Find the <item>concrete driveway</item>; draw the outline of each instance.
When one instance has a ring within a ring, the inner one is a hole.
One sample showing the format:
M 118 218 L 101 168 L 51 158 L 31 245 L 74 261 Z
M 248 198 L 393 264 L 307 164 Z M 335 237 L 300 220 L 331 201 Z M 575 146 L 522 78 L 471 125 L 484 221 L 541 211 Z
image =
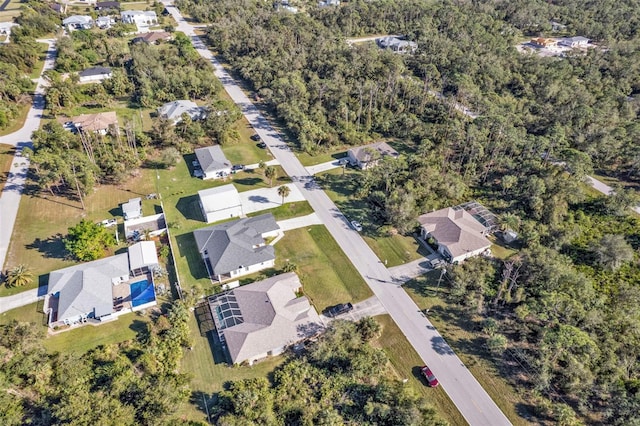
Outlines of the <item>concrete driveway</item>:
M 330 170 L 341 167 L 340 160 L 333 160 L 331 161 L 311 166 L 306 166 L 306 170 L 309 175 L 313 175 Z
M 281 231 L 285 232 L 291 230 L 309 226 L 314 225 L 318 225 L 322 224 L 322 223 L 316 214 L 313 213 L 308 215 L 300 217 L 297 217 L 280 221 L 277 222 L 281 230 Z
M 1 297 L 0 300 L 0 313 L 1 313 L 23 306 L 33 303 L 37 302 L 39 300 L 44 298 L 44 296 L 39 296 L 39 290 L 37 287 L 36 289 L 28 290 L 11 296 Z
M 282 197 L 278 193 L 278 188 L 283 185 L 280 185 L 275 186 L 271 188 L 265 188 L 241 192 L 239 194 L 241 200 L 243 212 L 246 215 L 252 213 L 274 208 L 282 205 Z M 304 201 L 305 198 L 296 186 L 292 184 L 288 184 L 284 185 L 290 188 L 290 194 L 284 199 L 285 203 Z
M 329 317 L 324 314 L 320 315 L 324 323 L 327 324 L 334 320 L 340 319 L 345 320 L 354 321 L 354 322 L 366 317 L 372 317 L 378 315 L 387 314 L 386 310 L 380 301 L 375 295 L 363 301 L 353 305 L 353 310 L 347 313 L 334 318 Z

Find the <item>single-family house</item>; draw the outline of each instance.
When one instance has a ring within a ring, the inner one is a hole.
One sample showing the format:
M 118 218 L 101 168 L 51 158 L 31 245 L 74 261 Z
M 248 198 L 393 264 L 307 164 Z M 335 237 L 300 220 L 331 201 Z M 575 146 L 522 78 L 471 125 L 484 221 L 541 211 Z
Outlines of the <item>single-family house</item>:
M 100 82 L 104 80 L 108 79 L 112 77 L 112 72 L 111 68 L 107 67 L 95 66 L 96 67 L 91 67 L 84 70 L 79 73 L 79 82 L 83 83 L 90 82 Z
M 226 219 L 243 216 L 242 205 L 240 197 L 237 190 L 234 185 L 230 184 L 198 191 L 200 206 L 206 222 L 209 223 L 220 221 Z
M 67 10 L 67 4 L 65 3 L 49 3 L 49 6 L 51 9 L 59 14 L 66 14 Z
M 79 15 L 74 15 L 67 18 L 62 21 L 63 24 L 67 29 L 69 31 L 87 29 L 93 28 L 94 22 L 91 16 Z
M 390 50 L 397 53 L 413 53 L 417 50 L 418 46 L 415 42 L 407 40 L 403 38 L 395 36 L 389 36 L 376 39 L 377 45 L 381 48 Z
M 438 246 L 438 252 L 448 261 L 452 263 L 460 262 L 468 258 L 481 254 L 490 248 L 491 243 L 486 237 L 488 230 L 468 212 L 463 209 L 444 208 L 418 217 L 418 221 L 421 226 L 421 237 L 426 240 L 433 238 Z
M 163 104 L 158 110 L 158 116 L 170 120 L 175 124 L 179 123 L 182 119 L 183 114 L 187 114 L 192 120 L 196 121 L 205 118 L 205 108 L 198 106 L 195 102 L 188 100 L 177 100 Z
M 126 11 L 121 11 L 121 19 L 123 23 L 128 24 L 135 24 L 137 27 L 139 32 L 147 32 L 150 26 L 158 24 L 158 19 L 156 13 L 153 11 L 149 11 L 130 10 Z
M 156 304 L 152 274 L 146 274 L 151 268 L 158 265 L 154 242 L 144 242 L 130 246 L 128 252 L 82 264 L 61 269 L 50 273 L 45 301 L 45 311 L 49 315 L 48 322 L 50 327 L 75 324 L 91 320 L 103 321 L 114 318 L 121 314 L 146 308 Z M 146 279 L 139 277 L 145 273 Z
M 95 9 L 96 10 L 98 11 L 103 10 L 120 10 L 121 4 L 120 6 L 120 2 L 114 1 L 105 1 L 103 2 L 96 2 Z
M 315 335 L 324 329 L 322 322 L 306 296 L 301 295 L 302 285 L 297 275 L 292 272 L 279 275 L 208 297 L 208 302 L 218 335 L 225 344 L 232 364 L 238 364 L 246 362 L 250 365 L 263 358 L 280 354 L 289 346 Z
M 338 6 L 342 3 L 341 2 L 340 0 L 322 0 L 318 2 L 318 6 L 321 8 L 333 6 Z
M 115 21 L 113 17 L 109 16 L 101 16 L 96 19 L 96 26 L 101 29 L 108 29 L 115 25 Z
M 549 23 L 551 26 L 552 31 L 557 32 L 566 30 L 567 26 L 559 22 L 551 20 Z
M 380 142 L 353 148 L 348 150 L 347 155 L 349 161 L 352 166 L 356 166 L 363 170 L 375 166 L 380 159 L 387 157 L 391 157 L 395 158 L 399 156 L 398 152 L 385 142 Z
M 121 207 L 124 219 L 127 220 L 136 219 L 142 217 L 141 198 L 132 198 L 127 202 L 122 204 Z
M 132 40 L 132 43 L 137 43 L 156 44 L 161 41 L 166 41 L 172 39 L 172 34 L 167 32 L 161 31 L 152 31 L 154 32 L 149 32 L 141 36 L 137 37 Z M 177 102 L 192 102 L 190 101 L 174 101 Z
M 550 38 L 544 38 L 538 37 L 540 38 L 535 38 L 530 41 L 531 44 L 536 47 L 541 48 L 548 48 L 557 46 L 558 43 L 557 40 Z
M 590 40 L 584 37 L 580 36 L 575 36 L 577 37 L 573 37 L 561 39 L 559 43 L 560 45 L 572 48 L 579 48 L 588 46 Z
M 209 147 L 199 148 L 194 151 L 200 168 L 201 168 L 203 180 L 224 178 L 230 174 L 232 169 L 232 163 L 227 159 L 219 145 Z
M 92 114 L 84 114 L 72 118 L 71 120 L 74 126 L 78 131 L 98 133 L 104 135 L 106 135 L 109 131 L 118 132 L 118 121 L 115 111 L 100 113 Z
M 265 239 L 278 236 L 280 232 L 280 228 L 271 213 L 249 218 L 245 218 L 199 229 L 193 232 L 198 250 L 212 279 L 216 279 L 221 282 L 233 278 L 253 273 L 274 266 L 275 258 L 274 246 L 266 244 Z

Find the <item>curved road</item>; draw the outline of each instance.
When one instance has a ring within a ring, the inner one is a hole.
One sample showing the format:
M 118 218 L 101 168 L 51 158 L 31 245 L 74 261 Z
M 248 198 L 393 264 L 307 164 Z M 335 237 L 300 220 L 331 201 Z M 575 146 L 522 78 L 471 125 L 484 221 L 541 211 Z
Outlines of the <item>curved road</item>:
M 420 356 L 431 367 L 445 390 L 468 422 L 472 425 L 498 426 L 511 424 L 446 342 L 393 277 L 357 232 L 350 228 L 346 219 L 302 165 L 287 145 L 213 56 L 201 39 L 195 35 L 193 27 L 184 20 L 177 9 L 171 6 L 168 0 L 163 1 L 178 24 L 178 29 L 190 37 L 199 54 L 211 62 L 215 69 L 215 73 L 227 91 L 287 173 L 294 181 L 315 211 L 320 220 L 324 224 L 354 265 Z

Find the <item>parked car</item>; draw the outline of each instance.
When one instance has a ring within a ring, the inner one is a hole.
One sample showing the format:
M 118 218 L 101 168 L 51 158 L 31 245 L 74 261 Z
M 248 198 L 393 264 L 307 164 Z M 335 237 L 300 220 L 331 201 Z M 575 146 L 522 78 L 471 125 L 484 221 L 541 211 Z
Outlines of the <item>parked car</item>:
M 250 138 L 251 140 L 256 141 L 260 141 L 261 139 L 259 135 L 257 134 L 253 134 Z
M 363 228 L 362 229 L 362 225 L 358 222 L 354 220 L 355 221 L 351 221 L 350 223 L 353 229 L 357 231 L 357 232 L 361 232 Z
M 421 369 L 421 373 L 427 381 L 430 387 L 436 387 L 440 384 L 439 383 L 437 379 L 430 369 L 426 366 L 422 366 Z
M 261 142 L 257 144 L 257 148 L 258 147 L 262 149 L 265 149 L 267 147 L 266 143 L 262 142 Z
M 232 173 L 235 173 L 239 171 L 243 171 L 245 167 L 244 165 L 233 165 L 231 171 L 232 169 Z
M 350 303 L 343 303 L 330 307 L 325 311 L 325 315 L 329 317 L 335 317 L 349 312 L 353 309 L 353 305 Z
M 109 227 L 117 225 L 117 220 L 115 219 L 106 219 L 102 221 L 101 220 L 100 224 L 105 227 Z

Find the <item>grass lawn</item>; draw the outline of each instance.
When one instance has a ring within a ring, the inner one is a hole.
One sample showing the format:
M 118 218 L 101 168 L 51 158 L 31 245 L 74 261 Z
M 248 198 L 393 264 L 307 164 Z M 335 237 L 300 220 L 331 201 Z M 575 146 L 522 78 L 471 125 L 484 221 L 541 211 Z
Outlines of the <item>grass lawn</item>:
M 0 192 L 1 192 L 6 182 L 7 177 L 7 173 L 8 173 L 12 164 L 13 159 L 15 152 L 15 148 L 10 145 L 0 144 Z
M 386 262 L 386 266 L 391 267 L 396 266 L 425 257 L 429 254 L 426 249 L 419 244 L 413 237 L 396 234 L 397 235 L 379 236 L 374 238 L 369 236 L 364 236 L 365 241 L 381 261 Z
M 422 364 L 422 360 L 388 314 L 375 317 L 382 327 L 382 334 L 373 344 L 382 348 L 389 359 L 398 380 L 408 379 L 407 385 L 411 386 L 413 390 L 435 408 L 440 417 L 447 421 L 452 426 L 464 425 L 468 424 L 446 393 L 441 387 L 433 388 L 428 387 L 420 374 L 419 368 Z
M 287 203 L 275 208 L 253 213 L 246 215 L 250 217 L 264 214 L 269 213 L 273 214 L 277 222 L 278 221 L 296 217 L 305 216 L 313 213 L 313 210 L 307 201 L 297 201 L 299 202 Z
M 4 136 L 14 132 L 22 128 L 23 126 L 29 111 L 31 107 L 31 102 L 23 105 L 18 106 L 19 109 L 17 117 L 13 120 L 12 119 L 12 124 L 8 127 L 0 131 L 0 136 Z
M 8 311 L 0 314 L 0 324 L 6 324 L 13 320 L 16 320 L 20 322 L 31 322 L 41 326 L 43 331 L 45 330 L 44 324 L 46 320 L 42 311 L 42 302 L 38 302 L 31 304 L 14 309 Z
M 299 161 L 305 166 L 309 166 L 324 163 L 338 159 L 347 156 L 347 151 L 349 147 L 345 145 L 341 146 L 331 147 L 332 149 L 325 152 L 322 152 L 312 155 L 305 152 L 296 152 L 296 155 Z
M 276 244 L 276 267 L 280 268 L 288 261 L 296 264 L 305 295 L 311 300 L 319 313 L 327 307 L 342 302 L 357 302 L 372 296 L 372 292 L 349 260 L 324 226 L 316 225 L 306 228 L 301 228 L 288 231 L 283 239 Z
M 96 326 L 88 325 L 47 337 L 43 343 L 48 352 L 52 353 L 56 352 L 65 353 L 83 353 L 101 345 L 106 345 L 118 343 L 136 338 L 138 333 L 144 331 L 149 320 L 149 318 L 139 312 L 123 315 L 114 321 Z
M 200 335 L 195 315 L 191 317 L 189 325 L 194 349 L 185 351 L 182 361 L 181 372 L 191 374 L 192 404 L 186 404 L 177 412 L 180 418 L 202 421 L 206 421 L 206 411 L 202 408 L 203 396 L 209 405 L 213 395 L 222 390 L 225 382 L 233 380 L 240 380 L 250 378 L 265 377 L 284 361 L 284 357 L 272 357 L 250 366 L 237 366 L 231 367 L 224 363 L 216 362 L 210 344 L 210 337 Z
M 534 415 L 526 409 L 532 406 L 498 370 L 498 361 L 485 349 L 482 343 L 485 340 L 474 331 L 477 327 L 477 321 L 468 318 L 468 314 L 463 313 L 456 307 L 448 303 L 444 298 L 446 294 L 446 279 L 437 290 L 437 282 L 440 275 L 440 271 L 433 271 L 404 285 L 409 295 L 421 309 L 430 309 L 429 319 L 442 335 L 478 381 L 513 424 L 517 426 L 530 424 L 522 417 Z

